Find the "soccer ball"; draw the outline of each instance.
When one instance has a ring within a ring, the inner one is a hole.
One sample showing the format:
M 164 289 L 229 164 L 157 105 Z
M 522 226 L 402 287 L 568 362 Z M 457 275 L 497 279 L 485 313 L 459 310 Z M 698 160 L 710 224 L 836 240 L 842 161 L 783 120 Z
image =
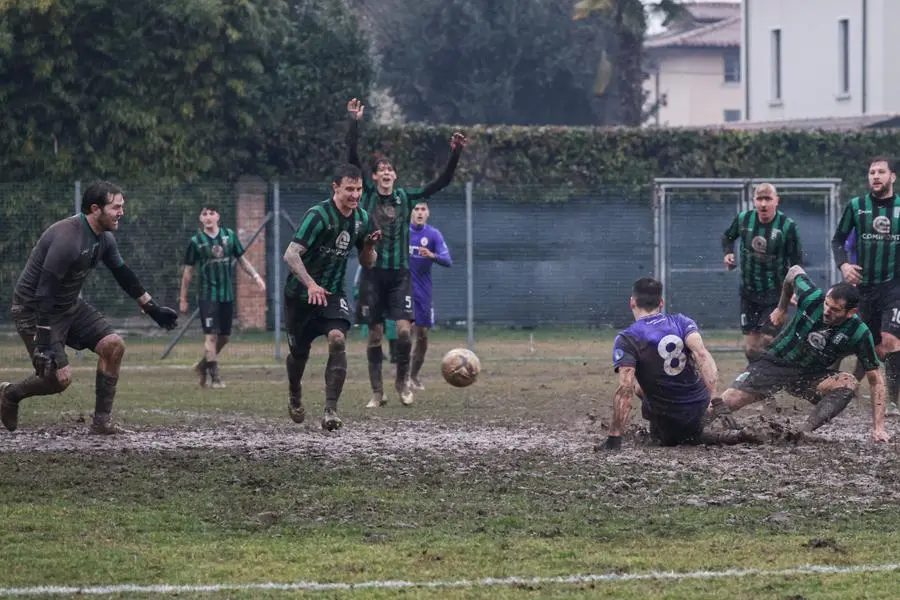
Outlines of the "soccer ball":
M 457 348 L 449 351 L 443 356 L 441 367 L 442 374 L 445 380 L 451 385 L 457 387 L 467 387 L 476 381 L 481 369 L 480 360 L 472 351 L 464 348 Z

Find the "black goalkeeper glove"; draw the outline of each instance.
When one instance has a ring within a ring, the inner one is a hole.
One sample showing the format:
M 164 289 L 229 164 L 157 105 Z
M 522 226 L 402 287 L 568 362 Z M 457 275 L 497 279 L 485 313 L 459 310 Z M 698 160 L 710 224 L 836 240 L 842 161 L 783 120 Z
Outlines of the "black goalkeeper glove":
M 178 314 L 173 308 L 158 305 L 153 299 L 143 305 L 142 310 L 156 322 L 161 327 L 167 330 L 171 330 L 177 326 Z
M 52 348 L 51 329 L 49 326 L 39 326 L 36 328 L 35 341 L 35 348 L 32 357 L 32 362 L 35 369 L 35 375 L 42 378 L 49 377 L 57 369 L 57 365 Z
M 609 435 L 603 447 L 604 450 L 616 451 L 621 449 L 621 436 L 617 436 Z

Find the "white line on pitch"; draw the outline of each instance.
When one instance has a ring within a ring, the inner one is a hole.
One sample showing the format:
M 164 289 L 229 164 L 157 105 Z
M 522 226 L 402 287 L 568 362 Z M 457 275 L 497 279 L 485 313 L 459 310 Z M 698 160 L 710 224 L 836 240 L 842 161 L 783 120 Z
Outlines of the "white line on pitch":
M 409 581 L 395 580 L 368 581 L 356 583 L 324 583 L 303 581 L 292 583 L 267 583 L 188 585 L 142 585 L 130 584 L 99 586 L 43 586 L 12 588 L 0 588 L 0 597 L 23 596 L 80 595 L 107 595 L 127 593 L 161 594 L 236 591 L 328 591 L 374 589 L 397 589 L 420 588 L 428 589 L 451 588 L 469 588 L 520 585 L 577 584 L 653 580 L 684 580 L 749 577 L 779 577 L 809 575 L 834 575 L 900 571 L 900 563 L 877 565 L 840 566 L 810 565 L 781 570 L 737 569 L 718 571 L 619 573 L 546 577 L 522 577 L 488 578 L 468 580 Z

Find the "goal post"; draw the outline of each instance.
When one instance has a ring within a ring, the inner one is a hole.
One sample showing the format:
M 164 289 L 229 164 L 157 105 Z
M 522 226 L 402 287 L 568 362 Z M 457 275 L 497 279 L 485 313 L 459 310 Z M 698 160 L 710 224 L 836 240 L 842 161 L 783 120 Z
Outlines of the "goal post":
M 753 190 L 758 183 L 768 182 L 776 187 L 780 200 L 779 209 L 796 222 L 803 251 L 805 268 L 818 285 L 829 286 L 840 279 L 831 257 L 831 239 L 840 217 L 841 201 L 841 180 L 834 178 L 776 178 L 770 179 L 656 178 L 653 187 L 654 276 L 664 284 L 664 301 L 671 312 L 684 311 L 706 327 L 733 329 L 738 327 L 739 309 L 737 294 L 739 283 L 738 270 L 726 271 L 722 261 L 721 237 L 737 213 L 753 207 Z

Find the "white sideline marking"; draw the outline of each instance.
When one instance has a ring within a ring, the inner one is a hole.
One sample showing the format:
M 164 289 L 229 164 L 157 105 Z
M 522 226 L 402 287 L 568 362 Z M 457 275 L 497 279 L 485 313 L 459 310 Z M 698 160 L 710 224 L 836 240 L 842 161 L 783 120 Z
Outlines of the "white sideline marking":
M 43 586 L 16 588 L 0 588 L 0 596 L 105 595 L 128 593 L 161 594 L 269 590 L 276 591 L 332 591 L 341 590 L 422 588 L 426 589 L 487 587 L 519 585 L 574 584 L 605 582 L 621 582 L 651 580 L 684 580 L 746 577 L 750 576 L 773 577 L 831 574 L 851 574 L 895 571 L 900 570 L 900 564 L 864 565 L 842 567 L 822 565 L 808 565 L 783 570 L 735 569 L 720 571 L 664 572 L 653 572 L 626 574 L 613 573 L 605 574 L 546 577 L 514 577 L 467 580 L 424 581 L 418 582 L 398 580 L 368 581 L 356 583 L 322 583 L 316 582 L 227 584 L 189 585 L 137 585 L 131 584 L 100 586 Z

